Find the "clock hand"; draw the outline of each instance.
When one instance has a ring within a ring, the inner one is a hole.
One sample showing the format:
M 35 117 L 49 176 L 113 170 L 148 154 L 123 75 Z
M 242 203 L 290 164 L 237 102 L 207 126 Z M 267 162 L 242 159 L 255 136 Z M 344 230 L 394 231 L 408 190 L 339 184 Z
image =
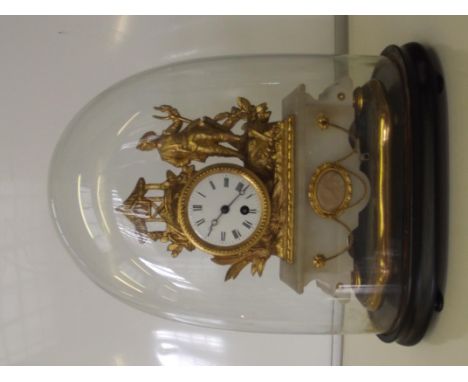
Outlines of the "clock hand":
M 238 195 L 236 195 L 236 196 L 228 205 L 228 207 L 232 207 L 231 206 L 240 196 L 244 195 L 246 191 L 249 187 L 249 186 L 248 184 L 245 188 L 239 191 L 238 190 Z
M 242 195 L 244 195 L 249 186 L 248 184 L 244 189 L 240 190 L 236 196 L 228 205 L 224 205 L 221 207 L 221 211 L 219 215 L 214 219 L 211 222 L 207 236 L 208 237 L 209 237 L 213 229 L 218 223 L 218 221 L 223 214 L 227 214 L 229 211 L 229 207 Z
M 215 225 L 216 226 L 217 224 L 219 219 L 223 213 L 222 211 L 215 220 L 214 218 L 211 222 L 208 234 L 207 236 L 209 237 Z
M 232 204 L 238 199 L 241 194 L 240 192 L 239 194 L 226 206 L 231 207 Z

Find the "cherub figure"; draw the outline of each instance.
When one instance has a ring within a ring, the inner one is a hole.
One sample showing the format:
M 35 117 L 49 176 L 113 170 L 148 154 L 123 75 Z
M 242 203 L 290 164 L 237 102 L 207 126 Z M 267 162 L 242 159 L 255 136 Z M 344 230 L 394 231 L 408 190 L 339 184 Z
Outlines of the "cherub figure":
M 204 162 L 210 156 L 235 157 L 244 160 L 241 148 L 243 144 L 243 137 L 235 134 L 215 120 L 208 117 L 204 117 L 200 119 L 191 120 L 181 116 L 178 110 L 168 105 L 164 105 L 154 108 L 157 110 L 167 114 L 165 115 L 154 115 L 156 119 L 171 120 L 172 124 L 159 135 L 152 131 L 146 133 L 140 138 L 137 148 L 141 150 L 146 151 L 157 149 L 162 159 L 167 162 L 177 167 L 183 167 L 188 165 L 194 160 Z M 230 145 L 230 148 L 221 144 L 226 143 Z M 186 127 L 183 123 L 187 123 Z

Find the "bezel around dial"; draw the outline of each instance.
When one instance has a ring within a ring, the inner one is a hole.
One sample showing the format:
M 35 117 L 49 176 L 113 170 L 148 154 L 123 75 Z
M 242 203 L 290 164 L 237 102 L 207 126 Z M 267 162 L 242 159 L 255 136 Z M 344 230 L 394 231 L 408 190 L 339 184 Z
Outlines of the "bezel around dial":
M 216 164 L 204 168 L 198 172 L 193 177 L 181 192 L 178 203 L 178 218 L 182 229 L 190 241 L 199 249 L 207 253 L 217 256 L 227 256 L 239 254 L 245 252 L 257 243 L 261 238 L 265 232 L 270 221 L 271 209 L 271 204 L 269 194 L 267 189 L 263 182 L 251 171 L 243 167 L 232 164 Z M 215 245 L 204 240 L 194 231 L 189 220 L 189 200 L 193 191 L 199 183 L 207 177 L 218 173 L 229 173 L 244 177 L 254 188 L 258 195 L 262 209 L 260 220 L 254 232 L 244 241 L 238 244 L 230 246 L 221 246 Z

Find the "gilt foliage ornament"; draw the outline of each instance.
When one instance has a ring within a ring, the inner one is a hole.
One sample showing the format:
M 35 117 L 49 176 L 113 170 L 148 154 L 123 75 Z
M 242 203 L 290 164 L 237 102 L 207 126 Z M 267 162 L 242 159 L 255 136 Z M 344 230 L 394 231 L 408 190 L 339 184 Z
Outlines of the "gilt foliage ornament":
M 138 141 L 137 148 L 143 151 L 157 150 L 161 159 L 179 169 L 179 173 L 168 170 L 164 181 L 160 183 L 146 183 L 145 179 L 140 178 L 130 195 L 117 210 L 128 218 L 141 242 L 150 240 L 168 243 L 167 249 L 173 257 L 177 257 L 183 250 L 193 251 L 196 247 L 184 231 L 178 211 L 179 198 L 184 189 L 197 172 L 194 162 L 204 163 L 209 157 L 234 158 L 241 161 L 244 167 L 258 177 L 267 190 L 271 205 L 271 215 L 268 227 L 255 244 L 244 251 L 228 255 L 212 253 L 212 261 L 218 265 L 230 265 L 224 280 L 235 279 L 247 265 L 251 264 L 251 274 L 261 276 L 269 256 L 275 255 L 289 262 L 293 262 L 293 229 L 294 163 L 293 151 L 294 117 L 289 117 L 284 120 L 271 122 L 270 118 L 271 114 L 266 103 L 253 105 L 245 98 L 239 97 L 236 104 L 230 111 L 222 112 L 212 117 L 205 116 L 201 118 L 191 119 L 182 116 L 177 109 L 169 105 L 158 106 L 154 108 L 158 113 L 153 118 L 170 121 L 170 125 L 159 134 L 153 131 L 146 132 Z M 163 230 L 150 230 L 147 225 L 151 222 L 166 223 Z M 160 194 L 151 196 L 155 192 Z

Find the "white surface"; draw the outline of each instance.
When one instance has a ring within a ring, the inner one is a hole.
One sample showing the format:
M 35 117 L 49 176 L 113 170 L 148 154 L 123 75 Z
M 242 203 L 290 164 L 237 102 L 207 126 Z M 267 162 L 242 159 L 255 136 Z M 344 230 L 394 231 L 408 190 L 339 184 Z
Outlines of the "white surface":
M 296 144 L 297 150 L 303 154 L 296 158 L 296 188 L 300 190 L 295 201 L 297 205 L 297 220 L 295 224 L 297 232 L 296 249 L 298 253 L 303 254 L 293 264 L 281 263 L 282 278 L 295 290 L 302 294 L 305 286 L 313 280 L 317 280 L 319 286 L 329 295 L 335 296 L 337 283 L 350 284 L 350 273 L 352 269 L 351 257 L 346 253 L 329 263 L 323 269 L 317 269 L 312 266 L 314 257 L 319 253 L 331 254 L 335 253 L 346 246 L 347 234 L 343 227 L 335 222 L 310 212 L 310 204 L 308 195 L 309 189 L 310 175 L 323 164 L 333 162 L 348 155 L 352 150 L 348 140 L 348 136 L 341 131 L 331 128 L 325 131 L 321 130 L 316 122 L 320 114 L 325 112 L 331 122 L 347 130 L 353 121 L 353 110 L 351 102 L 353 85 L 350 78 L 345 77 L 337 80 L 337 84 L 331 84 L 325 89 L 320 89 L 318 100 L 311 96 L 305 86 L 300 86 L 284 100 L 284 115 L 295 114 L 297 121 L 297 129 Z M 353 230 L 357 225 L 358 212 L 363 208 L 362 203 L 359 208 L 351 209 L 342 217 L 342 221 Z M 354 155 L 342 164 L 353 171 L 358 171 L 358 156 Z M 341 92 L 346 95 L 345 101 L 339 101 L 335 95 Z M 359 196 L 363 191 L 359 188 L 360 184 L 354 184 L 355 189 L 354 193 Z
M 239 245 L 246 242 L 258 228 L 261 220 L 265 228 L 268 218 L 262 216 L 269 216 L 263 206 L 262 200 L 267 200 L 267 196 L 262 199 L 262 195 L 251 180 L 239 174 L 221 171 L 217 172 L 201 179 L 191 192 L 188 204 L 188 219 L 191 227 L 200 239 L 212 245 L 224 247 Z M 241 206 L 247 206 L 250 210 L 254 210 L 252 214 L 241 213 Z M 229 206 L 229 214 L 220 212 L 221 206 Z M 194 211 L 192 206 L 197 204 L 202 206 L 202 210 Z M 224 186 L 225 178 L 228 183 Z
M 350 17 L 350 53 L 355 54 L 377 54 L 389 44 L 402 44 L 412 41 L 417 41 L 433 49 L 439 57 L 444 74 L 448 101 L 449 147 L 449 237 L 447 283 L 445 293 L 445 307 L 421 343 L 413 347 L 407 348 L 394 344 L 384 344 L 373 335 L 358 335 L 344 337 L 344 363 L 348 365 L 450 365 L 468 365 L 468 306 L 466 302 L 468 258 L 467 256 L 468 240 L 466 220 L 468 213 L 468 204 L 466 200 L 466 190 L 468 186 L 468 164 L 466 150 L 468 140 L 466 96 L 468 85 L 468 48 L 466 42 L 466 36 L 468 32 L 468 17 L 388 17 Z
M 49 218 L 46 190 L 48 166 L 53 149 L 61 132 L 76 112 L 92 97 L 115 82 L 144 69 L 177 61 L 206 56 L 259 53 L 333 53 L 335 44 L 334 17 L 256 18 L 206 17 L 143 17 L 1 17 L 0 22 L 0 44 L 2 56 L 0 118 L 0 205 L 2 212 L 0 220 L 0 364 L 329 364 L 340 359 L 333 349 L 331 336 L 296 336 L 237 333 L 202 329 L 169 322 L 133 309 L 118 301 L 97 287 L 75 265 L 60 243 Z

